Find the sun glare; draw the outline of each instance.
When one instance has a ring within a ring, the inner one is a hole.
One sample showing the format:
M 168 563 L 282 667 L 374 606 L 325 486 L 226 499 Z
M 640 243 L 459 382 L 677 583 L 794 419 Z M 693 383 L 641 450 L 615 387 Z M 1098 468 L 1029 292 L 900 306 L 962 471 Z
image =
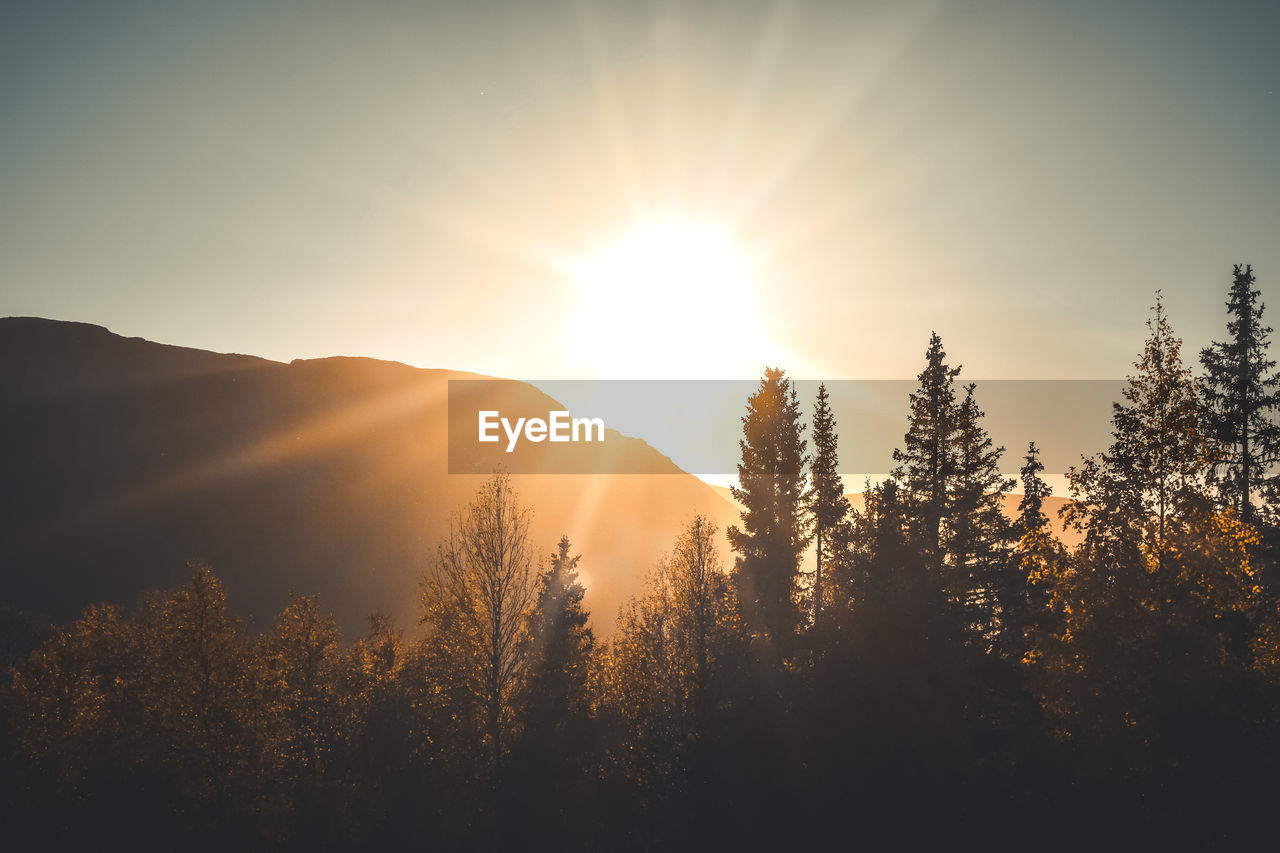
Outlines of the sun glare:
M 750 262 L 724 232 L 713 228 L 675 223 L 663 223 L 642 228 L 623 240 L 572 267 L 572 274 L 580 289 L 577 315 L 572 327 L 572 361 L 576 369 L 600 378 L 751 378 L 774 354 L 761 328 L 755 305 Z

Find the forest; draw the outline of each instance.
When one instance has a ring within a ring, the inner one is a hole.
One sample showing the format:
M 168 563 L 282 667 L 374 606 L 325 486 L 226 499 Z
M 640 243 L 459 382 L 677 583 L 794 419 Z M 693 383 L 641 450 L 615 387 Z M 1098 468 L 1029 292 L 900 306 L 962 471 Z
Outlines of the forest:
M 454 516 L 421 584 L 420 630 L 373 614 L 366 635 L 345 640 L 318 597 L 296 594 L 267 631 L 252 636 L 234 616 L 214 567 L 193 564 L 185 587 L 148 594 L 129 608 L 97 603 L 10 653 L 0 689 L 4 834 L 22 846 L 215 850 L 482 849 L 621 850 L 976 847 L 1237 849 L 1271 836 L 1280 770 L 1280 383 L 1252 267 L 1233 268 L 1224 333 L 1194 356 L 1185 354 L 1158 293 L 1145 340 L 1112 414 L 1111 445 L 1073 466 L 1061 519 L 1079 538 L 1070 546 L 1055 535 L 1044 505 L 1051 493 L 1035 443 L 1009 452 L 985 431 L 977 386 L 964 380 L 936 333 L 930 338 L 891 475 L 873 485 L 841 482 L 837 436 L 856 443 L 858 424 L 836 424 L 824 387 L 808 414 L 784 371 L 769 368 L 744 407 L 738 482 L 741 522 L 725 531 L 693 511 L 607 638 L 593 633 L 574 543 L 563 537 L 548 558 L 529 534 L 530 512 L 504 473 L 496 472 Z M 1000 508 L 1007 494 L 1022 495 L 1013 518 Z

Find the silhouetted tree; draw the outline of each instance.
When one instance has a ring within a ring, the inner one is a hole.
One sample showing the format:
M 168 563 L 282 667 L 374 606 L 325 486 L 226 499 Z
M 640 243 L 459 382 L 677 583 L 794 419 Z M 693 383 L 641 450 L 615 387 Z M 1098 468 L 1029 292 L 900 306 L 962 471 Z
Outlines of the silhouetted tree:
M 1052 488 L 1042 479 L 1041 475 L 1045 469 L 1040 459 L 1040 450 L 1032 440 L 1024 457 L 1024 463 L 1020 470 L 1020 480 L 1023 490 L 1023 495 L 1019 502 L 1017 520 L 1014 528 L 1019 535 L 1024 535 L 1042 530 L 1050 523 L 1044 512 L 1044 503 L 1052 494 Z
M 174 592 L 149 594 L 133 616 L 110 607 L 94 607 L 49 638 L 14 675 L 17 734 L 59 814 L 55 819 L 67 843 L 85 843 L 105 831 L 119 832 L 155 847 L 165 835 L 178 835 L 188 847 L 242 846 L 259 829 L 254 822 L 270 817 L 274 780 L 278 778 L 279 752 L 273 739 L 263 669 L 236 620 L 227 613 L 221 584 L 207 567 L 194 564 L 188 584 Z
M 825 565 L 843 550 L 842 546 L 847 538 L 847 526 L 850 507 L 838 469 L 838 439 L 834 414 L 829 406 L 829 395 L 824 383 L 819 385 L 812 423 L 813 429 L 814 454 L 810 464 L 809 491 L 806 498 L 806 508 L 812 520 L 816 552 L 816 557 L 812 597 L 812 616 L 815 628 L 818 624 L 823 603 L 823 572 Z
M 1276 361 L 1268 357 L 1270 327 L 1262 325 L 1263 306 L 1250 265 L 1233 267 L 1233 279 L 1227 303 L 1229 340 L 1202 349 L 1200 357 L 1204 367 L 1202 420 L 1204 431 L 1218 450 L 1215 471 L 1219 492 L 1225 504 L 1233 506 L 1245 522 L 1253 522 L 1256 514 L 1254 497 L 1276 498 L 1276 479 L 1271 469 L 1280 458 L 1280 427 L 1272 417 L 1280 401 L 1280 377 L 1276 372 Z
M 704 731 L 708 715 L 710 686 L 714 668 L 722 662 L 717 657 L 726 654 L 726 635 L 737 633 L 736 615 L 732 608 L 730 587 L 722 566 L 720 552 L 715 543 L 716 526 L 706 515 L 695 514 L 687 523 L 674 544 L 672 552 L 659 568 L 660 583 L 674 619 L 671 624 L 675 649 L 681 660 L 681 669 L 688 673 L 684 703 L 688 707 L 692 730 L 697 737 Z
M 1022 661 L 1031 649 L 1029 633 L 1038 629 L 1051 630 L 1048 591 L 1063 570 L 1067 556 L 1065 548 L 1054 534 L 1044 510 L 1044 503 L 1052 494 L 1052 488 L 1040 477 L 1045 468 L 1040 459 L 1040 451 L 1033 440 L 1029 444 L 1020 473 L 1023 492 L 1013 530 L 1016 540 L 1013 561 L 1012 585 L 1002 600 L 1008 630 L 1004 632 L 1002 652 L 1011 659 Z
M 579 556 L 572 555 L 568 536 L 562 536 L 546 570 L 539 576 L 537 598 L 530 614 L 525 656 L 526 670 L 520 704 L 524 727 L 513 747 L 507 782 L 505 835 L 513 844 L 533 831 L 535 837 L 566 838 L 582 823 L 578 818 L 588 793 L 581 788 L 590 750 L 589 699 L 588 687 L 594 649 L 594 637 L 584 603 L 585 590 L 578 579 Z
M 803 499 L 806 483 L 806 443 L 797 394 L 782 370 L 768 368 L 758 390 L 748 398 L 747 413 L 742 419 L 744 437 L 740 442 L 742 460 L 738 466 L 738 485 L 731 488 L 734 497 L 743 504 L 742 527 L 731 526 L 727 537 L 737 556 L 735 566 L 744 617 L 763 644 L 766 657 L 776 662 L 786 653 L 798 621 L 794 598 L 800 557 L 808 541 Z
M 894 450 L 893 460 L 897 465 L 893 473 L 902 497 L 912 503 L 912 531 L 929 568 L 941 572 L 944 555 L 944 524 L 950 505 L 949 490 L 956 468 L 954 441 L 957 414 L 955 399 L 954 379 L 961 370 L 947 365 L 941 339 L 935 332 L 931 336 L 926 353 L 926 367 L 919 375 L 919 388 L 909 395 L 910 413 L 903 448 Z
M 486 712 L 486 731 L 494 765 L 502 758 L 506 731 L 509 726 L 513 697 L 523 665 L 523 640 L 534 595 L 533 551 L 528 534 L 530 514 L 518 501 L 506 473 L 495 473 L 478 491 L 474 500 L 452 520 L 448 534 L 439 545 L 435 570 L 427 580 L 424 596 L 425 617 L 437 631 L 447 628 L 457 632 L 445 641 L 452 643 L 479 642 L 479 653 L 483 660 L 481 686 Z
M 295 836 L 301 844 L 317 845 L 333 835 L 337 808 L 332 795 L 335 784 L 334 752 L 339 741 L 339 705 L 338 676 L 340 654 L 338 629 L 333 615 L 321 612 L 316 596 L 294 595 L 258 648 L 264 666 L 268 706 L 271 711 L 283 781 L 290 793 L 295 816 Z
M 346 771 L 343 788 L 350 800 L 350 832 L 353 836 L 389 840 L 405 840 L 422 814 L 439 814 L 441 796 L 438 790 L 413 791 L 411 785 L 420 781 L 419 767 L 438 758 L 430 749 L 435 738 L 443 739 L 452 733 L 442 727 L 424 731 L 427 724 L 436 722 L 420 713 L 436 689 L 421 689 L 414 647 L 386 614 L 377 611 L 369 617 L 369 632 L 357 640 L 338 663 L 343 763 Z M 450 788 L 466 787 L 470 767 L 454 766 Z M 455 741 L 445 748 L 459 751 L 464 747 Z M 435 795 L 426 802 L 421 798 L 426 794 Z M 456 804 L 456 798 L 444 802 Z
M 956 409 L 953 443 L 952 481 L 949 487 L 949 504 L 945 512 L 944 541 L 949 560 L 944 569 L 949 596 L 961 606 L 966 622 L 989 643 L 996 643 L 1006 598 L 1018 592 L 1011 576 L 1008 548 L 1011 530 L 1002 508 L 1002 497 L 1015 483 L 1001 474 L 999 464 L 1004 448 L 995 446 L 981 423 L 982 415 L 974 396 L 975 384 L 965 385 L 965 396 Z
M 644 592 L 625 604 L 596 676 L 595 698 L 598 716 L 611 735 L 606 746 L 605 769 L 608 777 L 629 779 L 646 811 L 636 819 L 649 826 L 679 819 L 715 824 L 712 815 L 723 805 L 726 784 L 742 784 L 741 772 L 732 780 L 711 778 L 737 761 L 746 769 L 759 757 L 740 754 L 735 746 L 723 745 L 737 726 L 723 716 L 729 706 L 740 706 L 746 699 L 742 666 L 746 653 L 746 637 L 735 607 L 736 599 L 715 542 L 716 528 L 707 517 L 697 514 L 686 523 L 669 553 L 647 578 Z M 677 843 L 694 845 L 695 838 L 681 837 Z
M 589 614 L 584 605 L 585 591 L 578 579 L 577 567 L 581 556 L 571 556 L 569 538 L 565 535 L 559 542 L 557 552 L 552 555 L 549 568 L 539 577 L 536 602 L 530 615 L 526 657 L 526 725 L 532 728 L 554 727 L 585 707 L 587 672 L 594 643 L 593 631 L 588 627 Z
M 1233 514 L 1217 513 L 1208 497 L 1206 482 L 1210 462 L 1196 418 L 1196 385 L 1180 358 L 1180 346 L 1158 298 L 1145 348 L 1113 414 L 1113 442 L 1107 451 L 1086 459 L 1068 474 L 1074 499 L 1065 517 L 1084 533 L 1084 540 L 1067 564 L 1054 569 L 1048 585 L 1053 619 L 1038 635 L 1034 655 L 1042 702 L 1058 731 L 1080 743 L 1106 743 L 1107 765 L 1097 772 L 1122 775 L 1154 796 L 1156 779 L 1163 793 L 1198 784 L 1197 779 L 1222 778 L 1244 767 L 1237 740 L 1259 713 L 1241 706 L 1230 708 L 1204 697 L 1250 691 L 1249 624 L 1259 619 L 1257 573 L 1248 553 L 1257 536 Z M 1236 770 L 1229 770 L 1220 759 L 1235 753 Z
M 1124 390 L 1124 403 L 1113 403 L 1113 442 L 1106 452 L 1084 459 L 1078 470 L 1073 468 L 1070 477 L 1076 502 L 1070 505 L 1069 520 L 1084 523 L 1087 550 L 1096 550 L 1110 543 L 1121 543 L 1127 548 L 1145 547 L 1159 555 L 1170 516 L 1204 504 L 1210 456 L 1198 422 L 1197 384 L 1181 360 L 1181 341 L 1172 332 L 1158 291 L 1153 318 L 1146 323 L 1151 331 L 1142 356 Z

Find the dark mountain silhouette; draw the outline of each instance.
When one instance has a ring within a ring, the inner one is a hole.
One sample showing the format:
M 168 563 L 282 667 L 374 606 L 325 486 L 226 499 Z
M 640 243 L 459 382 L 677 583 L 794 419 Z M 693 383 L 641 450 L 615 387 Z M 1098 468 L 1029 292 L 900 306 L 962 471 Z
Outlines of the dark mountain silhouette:
M 224 578 L 233 607 L 256 629 L 283 607 L 289 592 L 318 593 L 349 635 L 365 631 L 367 614 L 381 608 L 406 626 L 416 621 L 418 589 L 451 512 L 469 498 L 502 454 L 456 453 L 452 467 L 475 474 L 448 474 L 448 380 L 486 377 L 361 358 L 300 360 L 285 364 L 250 356 L 213 353 L 118 336 L 99 326 L 28 318 L 6 318 L 0 322 L 0 578 L 9 603 L 63 620 L 91 601 L 130 603 L 145 589 L 173 587 L 187 578 L 187 560 L 206 561 Z M 621 601 L 639 587 L 642 578 L 696 508 L 728 524 L 737 514 L 715 492 L 643 442 L 610 431 L 604 444 L 573 446 L 592 474 L 516 474 L 513 479 L 523 501 L 534 508 L 533 539 L 547 553 L 564 533 L 583 556 L 581 570 L 595 624 L 608 631 Z M 531 386 L 512 382 L 502 386 L 504 413 L 543 415 L 561 406 Z M 537 445 L 513 453 L 513 471 L 543 471 Z

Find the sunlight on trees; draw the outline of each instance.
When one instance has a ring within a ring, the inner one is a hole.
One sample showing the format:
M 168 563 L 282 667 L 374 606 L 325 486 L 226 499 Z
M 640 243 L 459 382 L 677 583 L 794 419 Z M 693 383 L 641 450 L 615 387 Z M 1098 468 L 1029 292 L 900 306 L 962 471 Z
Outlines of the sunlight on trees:
M 1033 440 L 1022 457 L 1020 503 L 1006 515 L 1003 450 L 986 431 L 975 384 L 958 387 L 939 335 L 931 335 L 892 476 L 864 490 L 860 511 L 842 493 L 835 422 L 823 386 L 813 413 L 814 458 L 807 457 L 798 397 L 782 370 L 767 370 L 742 419 L 741 523 L 722 534 L 707 515 L 691 514 L 606 638 L 592 632 L 580 561 L 567 535 L 544 554 L 507 475 L 495 473 L 456 514 L 423 579 L 420 632 L 374 613 L 365 634 L 346 642 L 317 597 L 296 593 L 260 637 L 245 632 L 212 569 L 194 564 L 183 587 L 149 594 L 131 608 L 91 604 L 76 619 L 30 636 L 0 690 L 5 762 L 0 778 L 11 836 L 61 848 L 120 838 L 140 849 L 366 849 L 431 844 L 447 849 L 691 849 L 829 846 L 833 839 L 875 847 L 1083 843 L 1140 838 L 1145 846 L 1243 847 L 1266 831 L 1280 776 L 1280 613 L 1275 584 L 1277 532 L 1271 423 L 1277 403 L 1251 268 L 1235 268 L 1227 341 L 1204 350 L 1205 380 L 1194 378 L 1158 296 L 1144 346 L 1112 415 L 1113 442 L 1072 469 L 1062 516 L 1083 538 L 1071 549 L 1055 535 L 1041 453 Z M 798 565 L 811 544 L 821 569 L 807 586 Z

